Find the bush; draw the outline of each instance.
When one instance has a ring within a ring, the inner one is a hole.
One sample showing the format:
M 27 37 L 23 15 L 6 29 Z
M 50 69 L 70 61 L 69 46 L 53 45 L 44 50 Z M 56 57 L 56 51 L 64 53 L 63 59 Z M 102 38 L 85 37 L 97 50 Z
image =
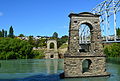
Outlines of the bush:
M 120 57 L 120 43 L 113 43 L 113 44 L 106 46 L 105 45 L 104 52 L 105 54 L 110 57 Z
M 68 40 L 68 36 L 64 35 L 66 36 L 63 36 L 57 40 L 58 42 L 58 48 L 63 44 L 67 42 Z
M 33 54 L 35 55 L 34 58 L 37 59 L 43 59 L 45 57 L 44 50 L 33 50 Z
M 19 39 L 13 38 L 0 38 L 0 59 L 22 59 L 29 58 L 33 58 L 34 56 L 32 52 L 32 48 L 34 48 L 26 41 L 24 41 Z

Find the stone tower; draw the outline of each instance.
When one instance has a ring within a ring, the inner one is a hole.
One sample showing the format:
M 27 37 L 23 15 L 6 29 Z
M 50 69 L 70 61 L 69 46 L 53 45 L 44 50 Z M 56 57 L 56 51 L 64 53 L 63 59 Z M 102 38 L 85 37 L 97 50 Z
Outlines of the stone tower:
M 82 12 L 84 13 L 80 13 L 78 14 L 72 13 L 69 15 L 70 19 L 69 34 L 68 46 L 68 50 L 66 54 L 64 56 L 64 73 L 65 77 L 86 77 L 101 76 L 105 76 L 109 75 L 106 71 L 106 66 L 105 68 L 106 63 L 105 60 L 106 62 L 106 57 L 103 53 L 102 41 L 101 36 L 100 24 L 99 17 L 100 15 L 95 14 L 87 12 Z M 81 47 L 79 43 L 79 29 L 81 24 L 85 24 L 89 26 L 90 31 L 91 35 L 91 39 L 90 40 L 91 42 L 89 46 L 90 51 L 86 52 L 80 52 L 80 49 Z

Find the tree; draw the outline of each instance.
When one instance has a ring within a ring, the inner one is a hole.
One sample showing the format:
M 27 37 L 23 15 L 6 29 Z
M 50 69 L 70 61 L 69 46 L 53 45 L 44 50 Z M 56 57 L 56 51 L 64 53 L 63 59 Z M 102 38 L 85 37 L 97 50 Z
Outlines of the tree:
M 34 41 L 33 36 L 29 36 L 29 38 L 28 42 L 32 45 L 34 46 Z
M 7 31 L 5 31 L 5 35 L 3 36 L 7 37 Z
M 54 32 L 52 37 L 54 38 L 58 38 L 58 33 L 56 32 Z
M 120 39 L 120 28 L 118 28 L 116 29 L 117 35 Z
M 12 25 L 9 30 L 9 37 L 13 38 L 14 36 L 14 31 Z
M 26 37 L 22 34 L 21 34 L 17 37 Z
M 2 29 L 2 37 L 4 37 L 5 31 L 4 33 L 4 29 Z
M 34 47 L 36 47 L 36 49 L 39 45 L 39 39 L 35 40 L 34 41 Z
M 58 46 L 57 44 L 58 48 L 62 45 L 62 44 L 67 42 L 68 41 L 68 37 L 69 36 L 66 35 L 62 36 L 62 37 L 58 39 Z
M 0 37 L 2 37 L 2 31 L 0 31 Z
M 46 41 L 48 40 L 45 39 L 39 39 L 39 43 L 38 47 L 47 47 Z
M 32 45 L 30 45 L 27 41 L 19 40 L 21 39 L 11 38 L 0 38 L 0 59 L 20 59 L 33 58 L 34 56 L 34 54 L 32 52 L 32 47 L 33 49 Z
M 38 36 L 36 37 L 40 37 L 42 36 Z
M 112 57 L 120 57 L 120 43 L 113 43 L 110 45 L 106 45 L 104 48 L 104 52 L 107 56 Z

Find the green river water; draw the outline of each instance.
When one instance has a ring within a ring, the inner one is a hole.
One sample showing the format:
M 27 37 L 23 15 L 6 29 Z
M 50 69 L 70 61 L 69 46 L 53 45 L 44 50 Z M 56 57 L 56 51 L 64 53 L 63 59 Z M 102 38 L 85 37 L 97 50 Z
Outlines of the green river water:
M 56 60 L 55 58 L 54 60 L 52 59 L 47 60 L 43 59 L 29 59 L 25 60 L 27 59 L 15 60 L 0 60 L 0 81 L 120 81 L 120 58 L 111 58 L 107 59 L 107 72 L 110 72 L 111 74 L 111 76 L 109 77 L 100 77 L 84 78 L 74 78 L 60 79 L 59 74 L 63 72 L 63 66 L 64 60 L 62 59 Z

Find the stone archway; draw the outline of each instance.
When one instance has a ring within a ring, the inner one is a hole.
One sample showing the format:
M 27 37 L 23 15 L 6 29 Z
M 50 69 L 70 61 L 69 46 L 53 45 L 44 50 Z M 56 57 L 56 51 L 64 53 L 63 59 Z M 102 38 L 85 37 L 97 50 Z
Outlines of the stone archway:
M 91 48 L 91 44 L 90 44 L 92 40 L 91 37 L 92 39 L 91 35 L 92 37 L 91 32 L 92 28 L 93 30 L 93 26 L 91 25 L 92 23 L 91 22 L 87 20 L 88 21 L 81 21 L 81 23 L 79 23 L 78 27 L 79 25 L 79 43 L 80 47 L 79 52 L 88 52 L 92 49 L 89 48 Z M 82 32 L 85 31 L 84 33 Z
M 54 45 L 54 49 L 52 50 L 57 51 L 57 41 L 55 40 L 48 40 L 47 43 L 47 49 L 48 51 L 51 50 L 50 45 L 52 42 Z
M 84 24 L 88 26 L 89 27 L 91 36 L 90 37 L 90 48 L 89 48 L 91 52 L 102 51 L 103 51 L 103 48 L 101 42 L 102 41 L 101 36 L 101 32 L 100 28 L 99 21 L 90 21 L 94 19 L 92 19 L 88 20 L 90 19 L 86 19 L 84 20 L 79 21 L 78 25 L 77 26 L 79 27 L 77 27 L 79 30 L 80 25 Z M 79 37 L 78 40 L 80 40 Z M 78 31 L 78 33 L 79 33 L 79 32 Z

